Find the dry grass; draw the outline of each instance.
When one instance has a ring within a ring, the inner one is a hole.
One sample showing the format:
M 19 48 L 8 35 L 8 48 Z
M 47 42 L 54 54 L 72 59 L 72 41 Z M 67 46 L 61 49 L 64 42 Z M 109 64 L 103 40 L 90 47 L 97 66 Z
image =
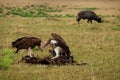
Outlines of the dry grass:
M 3 49 L 8 48 L 9 48 L 13 51 L 16 49 L 12 49 L 10 45 L 12 41 L 13 41 L 18 38 L 24 36 L 33 36 L 40 37 L 43 41 L 43 42 L 49 38 L 51 32 L 54 32 L 59 34 L 65 39 L 69 46 L 75 59 L 79 62 L 86 62 L 90 65 L 82 66 L 69 66 L 71 65 L 63 66 L 53 66 L 37 65 L 33 65 L 21 63 L 19 64 L 15 63 L 11 65 L 9 69 L 5 71 L 1 69 L 1 73 L 0 76 L 2 80 L 5 80 L 9 78 L 9 80 L 22 80 L 20 79 L 26 80 L 30 79 L 35 80 L 57 80 L 55 79 L 62 80 L 68 80 L 66 79 L 74 80 L 72 79 L 79 80 L 86 80 L 90 79 L 97 80 L 119 80 L 119 67 L 118 63 L 120 63 L 119 59 L 119 55 L 120 49 L 119 51 L 120 40 L 119 42 L 120 36 L 119 37 L 120 31 L 119 33 L 120 29 L 119 27 L 117 27 L 119 24 L 119 19 L 115 18 L 112 19 L 106 23 L 99 24 L 95 22 L 92 22 L 95 24 L 87 24 L 86 21 L 81 21 L 81 25 L 77 25 L 74 19 L 70 18 L 64 19 L 58 19 L 58 21 L 48 20 L 44 18 L 21 18 L 17 17 L 19 18 L 3 18 L 1 22 L 1 26 L 0 31 L 1 29 L 1 34 L 5 35 L 1 35 L 1 39 L 0 43 L 3 48 Z M 34 51 L 34 54 L 38 54 L 41 57 L 47 56 L 49 54 L 48 51 L 49 47 L 42 53 L 39 51 Z M 15 58 L 16 56 L 15 61 L 20 59 L 20 58 L 27 53 L 23 50 L 14 56 Z
M 27 18 L 16 16 L 10 17 L 12 16 L 7 16 L 9 17 L 1 17 L 0 20 L 0 57 L 2 57 L 3 52 L 6 48 L 12 51 L 15 51 L 15 49 L 11 48 L 11 42 L 15 40 L 20 37 L 27 36 L 33 36 L 41 38 L 43 42 L 46 40 L 50 37 L 50 33 L 54 32 L 62 36 L 68 44 L 76 61 L 81 62 L 87 62 L 88 64 L 89 65 L 81 66 L 70 65 L 62 66 L 56 66 L 36 65 L 21 63 L 16 63 L 16 61 L 20 60 L 22 56 L 26 54 L 25 50 L 20 51 L 19 54 L 14 55 L 15 59 L 13 64 L 11 64 L 8 70 L 0 70 L 0 80 L 52 80 L 102 80 L 119 80 L 120 78 L 120 59 L 119 61 L 120 55 L 119 56 L 120 50 L 120 26 L 119 21 L 120 23 L 120 18 L 118 17 L 112 17 L 104 18 L 104 23 L 100 24 L 94 21 L 93 20 L 93 24 L 87 24 L 86 20 L 81 20 L 80 25 L 77 25 L 75 18 L 55 18 L 51 19 L 45 18 Z M 111 1 L 113 0 L 108 1 L 108 0 L 103 1 L 92 0 L 94 3 L 90 2 L 90 0 L 87 0 L 89 3 L 82 1 L 81 5 L 83 5 L 86 7 L 94 7 L 99 8 L 99 5 L 95 5 L 95 3 L 100 3 L 104 5 L 97 11 L 100 12 L 104 9 L 101 8 L 107 8 L 108 10 L 105 12 L 107 15 L 107 11 L 109 12 L 109 7 L 111 8 L 110 9 L 115 8 L 115 11 L 110 14 L 113 15 L 118 15 L 119 11 L 117 11 L 119 8 L 117 4 L 118 4 L 119 0 Z M 48 55 L 48 49 L 51 47 L 47 47 L 43 53 L 37 50 L 34 50 L 33 52 L 43 58 L 43 57 Z M 68 10 L 71 10 L 69 4 L 68 3 L 74 2 L 72 1 L 65 3 L 67 1 L 64 0 L 63 6 L 66 3 Z M 34 4 L 34 1 L 30 0 L 26 0 L 26 2 L 25 2 L 28 6 L 27 1 Z M 78 7 L 78 2 L 72 6 L 74 7 Z M 17 5 L 9 0 L 8 0 L 12 5 Z M 6 4 L 7 2 L 2 1 L 1 4 Z M 56 5 L 59 4 L 60 6 L 62 2 L 57 2 Z M 110 4 L 114 4 L 113 5 L 105 6 L 108 5 L 107 2 Z M 51 4 L 53 3 L 48 1 L 50 5 Z M 87 4 L 91 4 L 89 5 L 84 5 L 84 3 Z M 99 13 L 100 15 L 105 14 L 103 13 Z M 73 8 L 74 13 L 76 13 L 74 10 Z M 19 1 L 17 0 L 17 4 Z

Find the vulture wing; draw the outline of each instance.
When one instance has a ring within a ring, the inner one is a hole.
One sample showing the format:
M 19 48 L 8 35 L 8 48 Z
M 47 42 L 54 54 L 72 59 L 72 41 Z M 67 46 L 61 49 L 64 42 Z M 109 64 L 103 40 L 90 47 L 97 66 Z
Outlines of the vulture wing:
M 66 44 L 65 40 L 60 36 L 59 35 L 55 33 L 51 33 L 51 36 L 58 41 L 63 44 Z
M 27 37 L 23 37 L 16 40 L 17 41 L 12 42 L 12 47 L 16 47 L 25 41 L 24 39 Z
M 58 45 L 62 47 L 64 49 L 65 49 L 66 52 L 69 56 L 71 52 L 70 51 L 68 46 L 62 37 L 55 33 L 51 33 L 51 36 L 58 41 Z

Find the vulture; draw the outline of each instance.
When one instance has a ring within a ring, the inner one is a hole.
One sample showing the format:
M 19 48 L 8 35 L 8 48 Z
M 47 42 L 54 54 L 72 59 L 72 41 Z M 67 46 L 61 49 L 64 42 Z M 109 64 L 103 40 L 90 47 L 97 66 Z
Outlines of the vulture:
M 32 50 L 30 49 L 32 49 L 36 46 L 38 46 L 41 51 L 43 51 L 41 45 L 41 39 L 34 37 L 23 37 L 16 40 L 17 41 L 12 42 L 12 47 L 14 48 L 15 47 L 17 49 L 15 53 L 18 53 L 19 50 L 24 49 L 28 50 L 28 53 L 31 57 L 32 55 Z
M 52 50 L 49 50 L 53 55 L 52 59 L 55 59 L 61 56 L 65 56 L 69 58 L 70 58 L 71 51 L 70 50 L 68 46 L 62 37 L 55 33 L 51 33 L 52 38 L 51 38 L 47 41 L 45 43 L 42 47 L 43 48 L 45 48 L 49 43 L 52 48 Z

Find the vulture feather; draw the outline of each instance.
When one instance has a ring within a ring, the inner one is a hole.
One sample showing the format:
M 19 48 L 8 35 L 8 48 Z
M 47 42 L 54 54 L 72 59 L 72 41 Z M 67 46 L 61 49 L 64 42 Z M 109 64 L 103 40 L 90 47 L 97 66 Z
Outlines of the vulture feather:
M 54 51 L 55 52 L 56 52 L 55 49 L 59 48 L 57 47 L 61 48 L 62 51 L 58 50 L 56 54 L 60 55 L 60 52 L 65 52 L 65 53 L 69 58 L 71 53 L 71 52 L 68 46 L 65 41 L 62 37 L 55 33 L 51 33 L 52 38 L 51 38 L 47 41 L 43 47 L 44 49 L 49 43 L 51 45 Z
M 35 47 L 35 45 L 36 47 L 37 45 L 42 52 L 41 43 L 41 39 L 34 37 L 23 37 L 16 40 L 17 41 L 12 42 L 12 47 L 13 47 L 17 48 L 16 52 L 17 54 L 19 50 L 23 49 L 27 49 L 28 51 L 29 47 L 31 49 Z

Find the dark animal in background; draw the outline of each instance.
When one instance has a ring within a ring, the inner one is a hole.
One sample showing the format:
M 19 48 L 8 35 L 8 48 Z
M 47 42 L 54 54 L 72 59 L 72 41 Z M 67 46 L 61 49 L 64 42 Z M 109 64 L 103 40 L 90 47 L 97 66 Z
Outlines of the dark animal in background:
M 94 20 L 98 22 L 99 23 L 101 23 L 102 22 L 100 17 L 96 15 L 96 13 L 92 11 L 81 11 L 77 14 L 77 18 L 76 19 L 79 25 L 80 20 L 83 19 L 88 19 L 87 23 L 89 23 L 89 20 L 92 24 L 92 20 Z
M 52 59 L 55 59 L 62 56 L 66 56 L 67 58 L 71 58 L 70 53 L 71 55 L 71 52 L 68 46 L 62 37 L 55 33 L 51 33 L 52 38 L 51 38 L 44 44 L 43 48 L 45 48 L 49 43 L 52 48 L 52 50 L 48 50 L 52 53 L 53 56 Z
M 12 42 L 12 47 L 16 47 L 17 49 L 15 53 L 19 53 L 17 52 L 22 49 L 27 49 L 28 51 L 28 55 L 29 53 L 31 57 L 32 55 L 32 51 L 30 50 L 36 46 L 38 46 L 41 51 L 42 51 L 41 44 L 41 39 L 34 37 L 23 37 L 16 40 L 17 41 Z

